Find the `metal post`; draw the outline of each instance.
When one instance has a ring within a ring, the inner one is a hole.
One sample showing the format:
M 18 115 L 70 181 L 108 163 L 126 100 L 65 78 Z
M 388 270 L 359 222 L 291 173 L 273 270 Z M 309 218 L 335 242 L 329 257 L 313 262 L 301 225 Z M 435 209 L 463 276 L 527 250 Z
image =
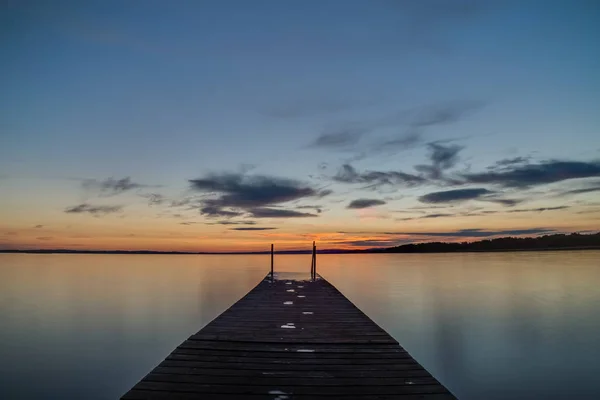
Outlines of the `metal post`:
M 311 252 L 311 262 L 310 273 L 311 281 L 313 277 L 314 263 L 314 258 Z
M 275 279 L 274 278 L 274 244 L 271 244 L 271 280 Z
M 313 280 L 317 279 L 316 278 L 316 269 L 317 265 L 316 258 L 316 245 L 314 241 L 313 244 Z

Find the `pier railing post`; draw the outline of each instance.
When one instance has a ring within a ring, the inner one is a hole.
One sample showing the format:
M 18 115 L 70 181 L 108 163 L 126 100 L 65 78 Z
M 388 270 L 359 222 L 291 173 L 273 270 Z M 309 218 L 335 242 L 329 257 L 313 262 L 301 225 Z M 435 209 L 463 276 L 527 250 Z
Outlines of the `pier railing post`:
M 270 274 L 271 276 L 271 280 L 275 279 L 274 278 L 274 244 L 271 244 L 271 270 Z
M 313 267 L 313 280 L 317 279 L 317 246 L 314 241 L 313 244 L 313 263 L 312 261 Z

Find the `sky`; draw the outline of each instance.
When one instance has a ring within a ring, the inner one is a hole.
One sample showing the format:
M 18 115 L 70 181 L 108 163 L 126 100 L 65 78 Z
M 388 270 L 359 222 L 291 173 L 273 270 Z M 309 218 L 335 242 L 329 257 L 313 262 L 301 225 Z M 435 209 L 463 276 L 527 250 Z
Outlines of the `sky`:
M 56 248 L 114 250 L 229 251 L 267 250 L 272 242 L 279 249 L 306 249 L 316 240 L 320 248 L 370 248 L 428 241 L 467 241 L 498 237 L 600 230 L 600 2 L 591 0 L 539 1 L 433 0 L 203 1 L 6 1 L 0 8 L 0 249 Z

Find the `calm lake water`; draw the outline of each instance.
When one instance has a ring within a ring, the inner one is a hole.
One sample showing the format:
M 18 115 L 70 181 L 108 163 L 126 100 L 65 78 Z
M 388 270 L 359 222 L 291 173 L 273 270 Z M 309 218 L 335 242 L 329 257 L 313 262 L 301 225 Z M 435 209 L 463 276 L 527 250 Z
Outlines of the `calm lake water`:
M 426 368 L 461 399 L 600 399 L 600 251 L 563 252 L 553 252 L 387 255 L 319 255 L 319 272 L 403 345 Z M 59 255 L 0 254 L 0 399 L 115 399 L 124 393 L 177 346 L 250 290 L 268 271 L 269 256 Z M 309 271 L 310 255 L 288 255 L 275 257 L 277 271 Z

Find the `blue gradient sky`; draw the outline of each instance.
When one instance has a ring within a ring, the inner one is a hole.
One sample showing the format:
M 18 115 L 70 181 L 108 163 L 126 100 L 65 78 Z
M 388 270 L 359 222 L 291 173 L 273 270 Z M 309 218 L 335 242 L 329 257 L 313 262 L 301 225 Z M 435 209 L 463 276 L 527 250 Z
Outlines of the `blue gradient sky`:
M 329 246 L 391 245 L 415 240 L 452 239 L 462 230 L 478 229 L 500 235 L 527 229 L 531 232 L 593 230 L 599 227 L 600 128 L 600 4 L 594 1 L 323 1 L 115 2 L 5 2 L 0 13 L 2 60 L 0 64 L 0 243 L 1 247 L 146 248 L 200 250 L 261 248 L 273 240 L 290 249 L 316 238 Z M 203 199 L 222 196 L 223 191 L 194 187 L 188 181 L 226 173 L 235 173 L 245 182 L 260 176 L 294 179 L 293 185 L 334 192 L 326 196 L 308 195 L 254 205 L 290 210 L 303 205 L 319 205 L 314 217 L 255 218 L 249 207 L 226 208 L 240 213 L 235 217 L 203 213 Z M 506 167 L 519 174 L 524 169 L 543 169 L 562 177 L 522 186 L 499 181 L 473 182 L 454 178 L 487 171 L 499 160 L 524 158 Z M 400 171 L 420 176 L 428 182 L 417 185 L 360 181 L 344 182 L 335 178 L 344 163 L 359 171 Z M 433 178 L 414 166 L 433 163 L 432 144 L 459 149 L 443 170 L 444 178 Z M 420 198 L 428 193 L 472 188 L 489 190 L 490 196 L 431 203 Z M 126 178 L 135 185 L 112 192 L 102 191 L 101 182 Z M 386 204 L 348 209 L 349 202 L 358 199 L 378 200 Z M 558 160 L 586 163 L 577 170 L 549 164 Z M 159 194 L 163 201 L 148 205 L 149 194 Z M 172 202 L 192 198 L 195 203 L 177 207 Z M 231 231 L 232 226 L 275 229 Z M 509 207 L 492 199 L 519 199 Z M 391 140 L 408 138 L 399 145 L 385 145 Z M 441 235 L 415 235 L 422 231 Z M 459 238 L 478 238 L 467 233 Z

